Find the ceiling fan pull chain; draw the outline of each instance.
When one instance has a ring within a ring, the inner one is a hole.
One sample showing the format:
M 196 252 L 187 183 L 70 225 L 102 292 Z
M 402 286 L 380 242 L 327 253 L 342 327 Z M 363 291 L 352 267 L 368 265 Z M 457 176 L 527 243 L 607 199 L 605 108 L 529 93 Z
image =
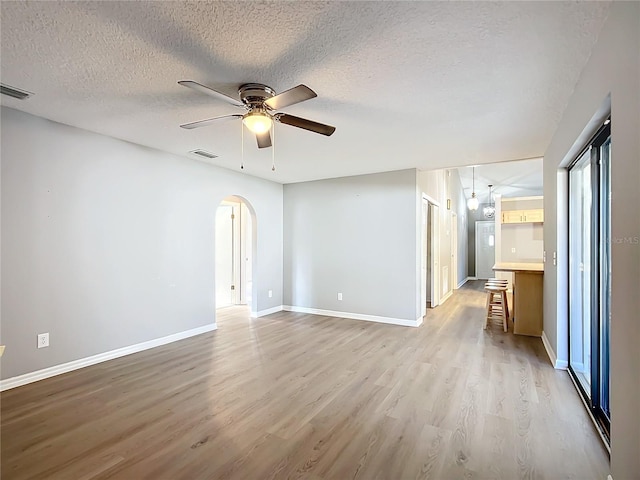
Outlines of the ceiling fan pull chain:
M 240 123 L 241 133 L 241 170 L 245 169 L 244 168 L 244 126 L 242 122 Z
M 271 125 L 272 133 L 271 131 L 272 143 L 272 171 L 275 171 L 275 143 L 276 145 L 275 138 L 275 122 L 272 122 L 272 127 Z

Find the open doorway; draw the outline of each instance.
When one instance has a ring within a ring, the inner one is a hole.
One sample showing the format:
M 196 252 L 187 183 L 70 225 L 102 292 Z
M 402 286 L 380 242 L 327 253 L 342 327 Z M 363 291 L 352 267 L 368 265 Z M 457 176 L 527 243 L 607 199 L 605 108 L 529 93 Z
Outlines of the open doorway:
M 246 200 L 238 196 L 229 196 L 222 201 L 216 210 L 215 233 L 215 303 L 217 309 L 237 305 L 248 305 L 251 311 L 255 311 L 253 298 L 254 286 L 254 280 L 253 276 L 255 260 L 255 216 L 253 208 Z
M 441 303 L 440 286 L 441 280 L 440 276 L 439 257 L 440 253 L 439 246 L 439 229 L 440 225 L 439 221 L 440 215 L 439 204 L 423 194 L 421 215 L 422 217 L 421 228 L 422 232 L 421 259 L 421 269 L 422 273 L 421 278 L 421 308 L 423 316 L 426 314 L 426 309 L 435 307 Z

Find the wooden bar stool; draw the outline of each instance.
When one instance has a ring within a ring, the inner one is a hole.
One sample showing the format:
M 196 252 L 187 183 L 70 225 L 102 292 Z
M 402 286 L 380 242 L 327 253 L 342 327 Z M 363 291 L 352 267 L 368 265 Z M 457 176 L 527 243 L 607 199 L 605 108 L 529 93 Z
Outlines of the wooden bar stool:
M 492 278 L 488 279 L 485 285 L 504 287 L 508 289 L 508 281 L 502 279 Z M 510 316 L 508 302 L 506 294 L 506 290 L 502 293 L 504 297 L 504 303 L 506 312 L 507 320 L 511 317 Z
M 486 284 L 484 289 L 487 293 L 486 306 L 486 316 L 484 329 L 486 329 L 490 320 L 500 320 L 502 321 L 504 332 L 508 331 L 507 321 L 508 317 L 508 309 L 506 293 L 507 287 L 506 285 L 494 285 Z

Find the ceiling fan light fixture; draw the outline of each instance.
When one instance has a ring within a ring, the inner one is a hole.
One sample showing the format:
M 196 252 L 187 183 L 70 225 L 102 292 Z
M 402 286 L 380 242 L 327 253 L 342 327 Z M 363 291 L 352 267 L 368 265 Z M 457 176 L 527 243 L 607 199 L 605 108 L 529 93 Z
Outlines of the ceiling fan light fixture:
M 271 130 L 273 122 L 270 116 L 264 112 L 258 111 L 249 112 L 243 116 L 243 122 L 246 127 L 252 132 L 256 134 L 262 134 Z

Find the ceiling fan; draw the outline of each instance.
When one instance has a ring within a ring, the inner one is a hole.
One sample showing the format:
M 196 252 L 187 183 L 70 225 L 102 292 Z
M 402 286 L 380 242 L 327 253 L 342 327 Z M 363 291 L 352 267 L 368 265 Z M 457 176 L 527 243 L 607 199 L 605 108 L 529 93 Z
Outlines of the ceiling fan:
M 220 121 L 242 119 L 244 125 L 256 135 L 257 143 L 259 148 L 266 148 L 272 146 L 270 131 L 274 121 L 324 135 L 329 136 L 334 133 L 335 127 L 316 122 L 284 113 L 274 113 L 274 111 L 314 98 L 318 95 L 305 85 L 299 85 L 276 95 L 273 89 L 265 85 L 257 83 L 242 84 L 238 89 L 239 99 L 231 97 L 194 81 L 186 80 L 177 83 L 184 86 L 247 110 L 245 114 L 226 115 L 180 125 L 181 128 L 192 129 L 207 126 Z

